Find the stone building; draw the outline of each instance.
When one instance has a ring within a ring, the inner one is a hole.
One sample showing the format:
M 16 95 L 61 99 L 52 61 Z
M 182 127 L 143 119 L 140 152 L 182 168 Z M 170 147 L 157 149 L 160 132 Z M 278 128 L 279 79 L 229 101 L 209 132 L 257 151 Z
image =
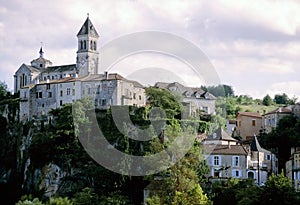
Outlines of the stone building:
M 282 107 L 284 108 L 280 107 L 276 109 L 263 115 L 263 128 L 266 133 L 270 133 L 272 130 L 276 128 L 280 120 L 286 116 L 292 115 L 292 110 L 288 108 Z
M 292 182 L 294 187 L 298 192 L 300 189 L 300 147 L 292 147 L 291 150 L 291 155 L 289 159 L 286 163 L 286 175 Z
M 260 131 L 262 128 L 262 116 L 257 112 L 238 112 L 236 118 L 237 125 L 236 126 L 235 135 L 240 137 L 242 140 L 247 141 L 251 141 L 254 135 L 258 135 Z
M 275 155 L 271 152 L 267 150 L 262 148 L 257 140 L 256 136 L 254 136 L 250 144 L 242 144 L 235 139 L 231 137 L 223 130 L 219 128 L 203 142 L 203 146 L 205 153 L 207 164 L 209 169 L 208 178 L 212 182 L 223 180 L 227 180 L 231 178 L 247 179 L 249 178 L 253 179 L 259 185 L 263 185 L 267 181 L 267 177 L 272 173 L 277 173 L 277 159 Z
M 183 113 L 184 117 L 191 116 L 195 116 L 201 112 L 201 113 L 210 115 L 215 114 L 215 102 L 216 98 L 210 93 L 199 88 L 188 87 L 181 84 L 177 82 L 172 83 L 158 82 L 153 86 L 162 89 L 166 89 L 177 95 L 181 98 L 182 102 L 185 107 L 185 113 Z
M 129 80 L 116 73 L 107 73 L 99 74 L 99 54 L 97 45 L 99 36 L 95 28 L 88 17 L 77 34 L 78 44 L 76 64 L 53 66 L 51 61 L 44 58 L 44 53 L 41 46 L 39 53 L 39 58 L 32 60 L 30 65 L 22 64 L 19 69 L 15 72 L 14 79 L 14 91 L 20 93 L 20 120 L 26 120 L 34 118 L 39 118 L 45 115 L 52 109 L 58 108 L 64 104 L 71 103 L 84 98 L 91 98 L 95 103 L 95 107 L 101 109 L 106 109 L 114 105 L 123 105 L 144 106 L 146 102 L 145 90 L 139 82 Z

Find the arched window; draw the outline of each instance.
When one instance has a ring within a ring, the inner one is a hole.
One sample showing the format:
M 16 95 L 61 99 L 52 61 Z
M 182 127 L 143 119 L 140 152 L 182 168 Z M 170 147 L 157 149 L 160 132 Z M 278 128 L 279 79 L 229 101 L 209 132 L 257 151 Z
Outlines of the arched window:
M 94 50 L 97 50 L 96 43 L 96 41 L 94 41 Z
M 86 43 L 85 39 L 83 43 L 84 45 L 84 49 L 86 49 Z
M 80 49 L 83 49 L 83 41 L 81 39 L 80 44 Z
M 90 49 L 93 50 L 93 41 L 91 39 L 90 44 Z

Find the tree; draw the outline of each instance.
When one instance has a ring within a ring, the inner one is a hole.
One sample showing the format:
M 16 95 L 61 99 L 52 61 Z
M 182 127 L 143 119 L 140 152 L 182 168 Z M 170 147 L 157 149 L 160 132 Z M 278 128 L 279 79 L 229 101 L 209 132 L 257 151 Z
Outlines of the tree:
M 300 202 L 299 197 L 298 199 L 295 191 L 292 186 L 292 181 L 285 177 L 283 172 L 279 173 L 281 174 L 276 175 L 272 174 L 269 178 L 264 187 L 263 186 L 262 196 L 260 200 L 261 204 L 284 205 L 290 205 L 299 204 Z
M 148 101 L 151 107 L 158 107 L 164 110 L 166 114 L 166 117 L 162 114 L 161 115 L 158 111 L 154 113 L 156 114 L 154 115 L 158 115 L 158 117 L 165 117 L 169 118 L 169 119 L 173 118 L 177 115 L 180 114 L 183 109 L 183 107 L 179 98 L 179 96 L 175 96 L 174 94 L 169 91 L 165 89 L 162 89 L 151 87 L 148 88 L 146 88 L 146 94 L 148 97 Z
M 263 99 L 263 105 L 268 106 L 272 105 L 273 101 L 271 97 L 267 94 Z
M 204 159 L 201 154 L 200 148 L 198 143 L 195 143 L 194 145 L 184 157 L 177 162 L 176 164 L 165 171 L 160 173 L 163 179 L 163 183 L 161 184 L 160 191 L 157 191 L 156 196 L 152 197 L 153 198 L 147 200 L 147 204 L 152 204 L 150 205 L 159 204 L 172 204 L 176 205 L 183 204 L 197 204 L 210 204 L 210 200 L 208 198 L 203 192 L 199 184 L 203 175 L 208 171 L 206 164 L 201 162 L 205 160 Z
M 289 98 L 288 98 L 287 94 L 283 93 L 284 94 L 276 94 L 274 97 L 274 102 L 277 104 L 288 104 L 288 102 Z
M 220 85 L 215 86 L 211 86 L 205 87 L 207 86 L 201 86 L 201 88 L 202 90 L 210 92 L 210 93 L 216 97 L 223 97 L 232 96 L 233 98 L 234 94 L 234 91 L 232 87 L 228 85 L 222 84 Z
M 6 99 L 4 98 L 6 97 L 8 92 L 7 88 L 7 84 L 5 82 L 1 82 L 0 80 L 0 100 Z

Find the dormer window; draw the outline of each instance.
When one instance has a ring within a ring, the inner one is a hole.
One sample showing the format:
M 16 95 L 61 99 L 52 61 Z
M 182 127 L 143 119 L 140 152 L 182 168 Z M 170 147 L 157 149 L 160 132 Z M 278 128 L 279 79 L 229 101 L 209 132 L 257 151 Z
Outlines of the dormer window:
M 40 64 L 40 68 L 44 67 L 43 66 L 43 64 Z

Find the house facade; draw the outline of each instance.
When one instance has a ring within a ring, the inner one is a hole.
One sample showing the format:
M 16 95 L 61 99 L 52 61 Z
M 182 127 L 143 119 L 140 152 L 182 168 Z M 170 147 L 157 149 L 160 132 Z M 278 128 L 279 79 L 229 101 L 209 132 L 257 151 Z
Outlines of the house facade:
M 248 155 L 248 151 L 243 145 L 239 144 L 237 140 L 228 135 L 223 129 L 219 128 L 203 142 L 203 146 L 207 163 L 209 170 L 208 176 L 212 181 L 222 180 L 226 180 L 230 178 L 235 178 L 246 179 L 247 175 L 248 161 L 250 160 Z
M 292 110 L 288 108 L 283 108 L 281 107 L 274 110 L 263 115 L 263 128 L 266 133 L 270 133 L 272 130 L 276 128 L 280 120 L 286 116 L 292 115 Z
M 292 147 L 291 150 L 291 155 L 289 159 L 286 163 L 286 176 L 292 181 L 293 185 L 296 190 L 300 190 L 300 147 Z
M 97 46 L 99 36 L 95 28 L 88 17 L 77 34 L 78 43 L 78 47 L 76 60 L 76 64 L 53 66 L 51 61 L 44 58 L 44 53 L 41 46 L 39 53 L 39 58 L 32 60 L 30 65 L 22 64 L 19 69 L 15 72 L 14 79 L 14 91 L 20 93 L 20 119 L 25 120 L 42 117 L 48 113 L 51 109 L 55 109 L 67 103 L 71 103 L 84 98 L 91 98 L 95 103 L 95 107 L 99 109 L 106 109 L 114 105 L 123 105 L 144 106 L 146 103 L 146 97 L 144 87 L 138 82 L 129 80 L 115 73 L 107 73 L 99 74 L 98 63 L 99 65 L 99 54 Z
M 182 102 L 185 107 L 185 111 L 183 114 L 184 117 L 193 116 L 195 116 L 201 112 L 201 113 L 210 115 L 215 114 L 215 102 L 216 98 L 210 93 L 199 88 L 188 87 L 181 84 L 177 82 L 172 83 L 158 82 L 154 85 L 154 87 L 162 89 L 166 89 L 179 96 L 182 101 Z
M 251 141 L 254 135 L 258 135 L 260 131 L 262 128 L 262 116 L 257 112 L 238 112 L 236 116 L 236 123 L 237 121 L 235 135 L 241 138 L 242 140 L 246 141 Z
M 270 151 L 265 149 L 261 147 L 258 141 L 256 136 L 254 136 L 253 139 L 249 145 L 245 145 L 250 152 L 249 151 L 250 160 L 248 161 L 247 178 L 253 178 L 258 185 L 263 185 L 267 180 L 268 176 L 272 173 L 277 174 L 278 172 L 278 160 L 275 154 Z
M 231 178 L 247 179 L 249 178 L 254 179 L 255 183 L 259 185 L 263 185 L 267 180 L 268 176 L 272 173 L 277 173 L 277 164 L 278 164 L 276 156 L 271 152 L 261 147 L 255 135 L 250 144 L 242 144 L 235 139 L 231 137 L 222 129 L 218 129 L 203 142 L 203 146 L 208 167 L 209 167 L 209 172 L 207 176 L 210 180 L 212 182 L 223 180 L 227 180 Z

